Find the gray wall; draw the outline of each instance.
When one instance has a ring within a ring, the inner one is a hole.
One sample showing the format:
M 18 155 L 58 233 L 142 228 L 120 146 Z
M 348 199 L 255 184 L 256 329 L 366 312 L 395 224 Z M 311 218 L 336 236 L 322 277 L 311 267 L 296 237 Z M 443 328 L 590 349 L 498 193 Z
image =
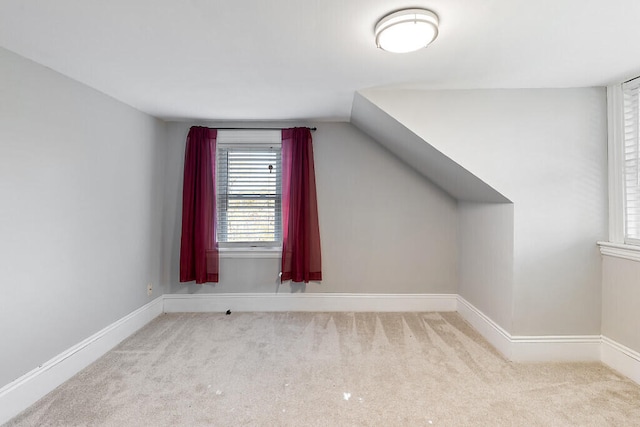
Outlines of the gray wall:
M 159 295 L 161 223 L 164 124 L 92 89 L 5 50 L 0 50 L 0 387 L 10 382 L 115 321 L 130 313 Z M 153 297 L 147 297 L 146 286 L 149 281 L 157 287 Z
M 602 304 L 602 335 L 614 340 L 640 353 L 640 262 L 607 256 L 603 256 L 603 281 Z
M 607 237 L 606 93 L 604 88 L 580 88 L 576 89 L 531 89 L 438 91 L 416 90 L 368 90 L 360 93 L 431 145 L 498 191 L 514 203 L 514 250 L 513 323 L 509 332 L 515 335 L 553 335 L 596 334 L 600 332 L 601 284 L 601 264 L 596 242 Z
M 321 284 L 311 283 L 304 288 L 284 284 L 279 291 L 363 293 L 457 293 L 456 202 L 405 165 L 381 146 L 348 123 L 317 123 L 318 130 L 313 133 L 323 264 L 323 280 Z M 165 187 L 165 241 L 164 276 L 170 284 L 170 293 L 257 292 L 275 292 L 280 259 L 221 259 L 220 283 L 216 285 L 179 284 L 179 260 L 182 178 L 185 141 L 190 123 L 167 123 L 168 151 Z
M 512 328 L 513 314 L 513 260 L 514 232 L 513 204 L 461 202 L 458 205 L 458 251 L 459 279 L 458 294 L 508 331 Z

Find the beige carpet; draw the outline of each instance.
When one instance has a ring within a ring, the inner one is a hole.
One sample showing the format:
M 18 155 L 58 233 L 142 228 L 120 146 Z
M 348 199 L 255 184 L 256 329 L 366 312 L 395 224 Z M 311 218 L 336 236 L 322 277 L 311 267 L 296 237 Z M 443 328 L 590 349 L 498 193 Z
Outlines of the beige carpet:
M 83 425 L 196 426 L 496 426 L 640 426 L 640 387 L 598 363 L 584 364 L 513 364 L 506 361 L 455 313 L 234 313 L 228 316 L 221 314 L 164 314 L 13 420 L 9 426 Z

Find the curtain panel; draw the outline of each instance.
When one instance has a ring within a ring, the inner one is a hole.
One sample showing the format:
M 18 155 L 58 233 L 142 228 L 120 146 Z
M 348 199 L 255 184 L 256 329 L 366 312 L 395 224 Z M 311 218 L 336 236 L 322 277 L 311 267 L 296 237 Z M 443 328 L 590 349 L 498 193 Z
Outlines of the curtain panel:
M 305 282 L 322 280 L 321 265 L 321 249 L 317 205 L 313 152 L 311 132 L 309 128 L 282 129 L 282 208 L 283 242 L 281 269 L 281 281 Z
M 182 226 L 180 257 L 180 282 L 187 282 L 195 280 L 199 284 L 210 282 L 219 282 L 219 257 L 216 239 L 217 231 L 215 171 L 215 159 L 217 130 L 195 126 L 190 129 L 186 142 L 183 191 Z

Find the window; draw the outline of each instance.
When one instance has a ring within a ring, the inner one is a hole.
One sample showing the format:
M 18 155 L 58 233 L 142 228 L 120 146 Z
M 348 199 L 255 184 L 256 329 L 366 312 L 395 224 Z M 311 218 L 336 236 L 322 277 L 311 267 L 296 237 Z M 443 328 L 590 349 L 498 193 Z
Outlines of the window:
M 609 181 L 609 240 L 598 242 L 601 254 L 636 261 L 640 261 L 640 107 L 640 78 L 607 87 L 608 159 Z
M 640 245 L 640 137 L 639 126 L 640 110 L 639 105 L 640 79 L 634 79 L 622 85 L 623 104 L 622 127 L 623 158 L 622 171 L 624 229 L 624 243 Z
M 281 131 L 258 131 L 244 130 L 240 131 L 220 130 L 217 139 L 216 166 L 218 241 L 221 247 L 272 247 L 281 245 L 282 235 L 281 204 Z

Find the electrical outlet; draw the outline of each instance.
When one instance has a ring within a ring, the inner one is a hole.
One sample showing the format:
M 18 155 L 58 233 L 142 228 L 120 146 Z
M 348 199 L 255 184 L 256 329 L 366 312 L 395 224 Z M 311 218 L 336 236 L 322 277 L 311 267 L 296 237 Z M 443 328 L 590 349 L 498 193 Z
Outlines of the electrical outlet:
M 150 297 L 152 295 L 153 291 L 153 287 L 152 283 L 149 283 L 147 286 L 147 293 Z

